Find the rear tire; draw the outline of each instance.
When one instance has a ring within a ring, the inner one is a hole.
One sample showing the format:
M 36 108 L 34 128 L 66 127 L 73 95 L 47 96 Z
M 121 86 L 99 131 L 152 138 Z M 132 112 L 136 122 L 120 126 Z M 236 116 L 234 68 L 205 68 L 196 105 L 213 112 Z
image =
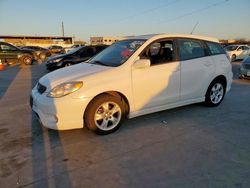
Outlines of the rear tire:
M 223 100 L 225 95 L 226 88 L 226 84 L 222 81 L 218 79 L 212 82 L 208 88 L 207 93 L 206 91 L 205 101 L 205 105 L 212 107 L 218 106 Z
M 120 98 L 111 95 L 105 94 L 98 96 L 91 101 L 86 110 L 84 116 L 84 121 L 86 126 L 91 130 L 98 134 L 102 135 L 106 135 L 112 133 L 117 130 L 118 130 L 124 118 L 125 110 L 124 106 Z

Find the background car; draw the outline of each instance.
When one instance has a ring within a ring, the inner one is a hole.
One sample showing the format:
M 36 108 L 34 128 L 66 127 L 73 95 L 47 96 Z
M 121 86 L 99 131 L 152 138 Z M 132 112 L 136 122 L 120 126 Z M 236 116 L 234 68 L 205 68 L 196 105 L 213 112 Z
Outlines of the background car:
M 23 46 L 22 49 L 29 49 L 33 50 L 35 55 L 35 59 L 39 60 L 43 60 L 42 61 L 46 59 L 47 57 L 51 56 L 51 54 L 49 50 L 38 46 Z
M 250 57 L 248 57 L 244 59 L 241 64 L 239 70 L 239 76 L 240 80 L 242 78 L 248 78 L 249 80 L 250 76 Z
M 77 44 L 73 45 L 70 47 L 63 48 L 65 49 L 65 53 L 67 53 L 72 50 L 79 47 L 86 46 L 83 44 Z
M 76 48 L 68 53 L 52 57 L 47 60 L 46 65 L 47 69 L 50 70 L 54 70 L 59 68 L 68 66 L 82 62 L 83 62 L 89 59 L 107 47 L 108 46 L 102 45 L 98 45 L 96 46 L 92 46 L 80 47 Z
M 64 48 L 61 46 L 53 45 L 49 47 L 48 48 L 49 52 L 52 54 L 64 54 L 65 52 Z
M 0 57 L 1 61 L 6 63 L 9 64 L 18 63 L 22 63 L 27 65 L 31 65 L 33 62 L 35 58 L 34 57 L 34 51 L 29 49 L 21 49 L 15 46 L 5 42 L 0 42 Z
M 230 45 L 225 48 L 225 49 L 231 60 L 232 61 L 234 61 L 238 59 L 243 59 L 248 56 L 250 55 L 250 47 L 247 45 Z

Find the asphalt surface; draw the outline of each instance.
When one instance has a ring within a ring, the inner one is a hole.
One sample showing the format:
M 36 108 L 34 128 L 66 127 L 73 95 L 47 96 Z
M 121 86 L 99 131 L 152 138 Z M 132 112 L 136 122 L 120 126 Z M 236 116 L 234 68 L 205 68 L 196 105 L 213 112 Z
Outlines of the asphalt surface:
M 70 131 L 54 131 L 41 127 L 30 110 L 29 103 L 29 96 L 32 88 L 41 76 L 47 72 L 42 64 L 29 67 L 12 67 L 0 72 L 0 187 L 10 188 L 15 187 L 109 187 L 135 187 L 152 188 L 156 187 L 191 188 L 250 188 L 250 117 L 249 113 L 250 99 L 250 80 L 237 80 L 237 72 L 240 62 L 235 62 L 232 67 L 235 74 L 231 91 L 227 94 L 221 105 L 215 108 L 210 108 L 197 104 L 151 114 L 128 120 L 123 125 L 117 132 L 106 136 L 98 136 L 84 128 Z

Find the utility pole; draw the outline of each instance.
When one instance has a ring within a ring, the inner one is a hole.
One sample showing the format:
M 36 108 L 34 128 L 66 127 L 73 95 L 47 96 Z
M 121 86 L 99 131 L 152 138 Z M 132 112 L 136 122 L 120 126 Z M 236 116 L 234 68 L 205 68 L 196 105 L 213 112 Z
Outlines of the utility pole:
M 64 38 L 64 23 L 62 21 L 62 35 Z

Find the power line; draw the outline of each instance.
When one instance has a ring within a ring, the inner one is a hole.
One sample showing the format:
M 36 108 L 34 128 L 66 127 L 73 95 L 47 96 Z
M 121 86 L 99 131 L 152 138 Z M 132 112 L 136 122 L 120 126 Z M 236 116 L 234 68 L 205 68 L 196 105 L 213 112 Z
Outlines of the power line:
M 171 19 L 159 22 L 159 23 L 163 23 L 175 21 L 183 18 L 197 13 L 202 11 L 207 10 L 211 8 L 213 8 L 220 5 L 227 3 L 229 0 L 225 0 L 223 1 L 209 5 L 200 9 L 195 10 L 191 12 L 187 13 L 184 14 Z
M 164 8 L 172 5 L 182 0 L 174 0 L 172 1 L 171 1 L 167 3 L 160 6 L 159 6 L 145 10 L 136 14 L 125 17 L 115 21 L 115 22 L 119 22 L 123 21 L 136 17 L 146 14 L 150 12 L 156 11 L 156 10 Z

